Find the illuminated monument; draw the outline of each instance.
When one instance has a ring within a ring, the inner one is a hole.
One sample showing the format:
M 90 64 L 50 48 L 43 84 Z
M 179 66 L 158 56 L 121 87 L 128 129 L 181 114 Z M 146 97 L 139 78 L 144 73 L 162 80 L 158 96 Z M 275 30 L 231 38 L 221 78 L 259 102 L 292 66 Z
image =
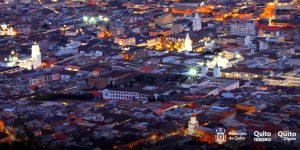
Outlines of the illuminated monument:
M 182 50 L 183 52 L 184 50 L 185 54 L 187 54 L 191 51 L 193 50 L 192 45 L 192 40 L 191 40 L 189 35 L 187 32 L 186 37 L 184 41 L 184 46 Z

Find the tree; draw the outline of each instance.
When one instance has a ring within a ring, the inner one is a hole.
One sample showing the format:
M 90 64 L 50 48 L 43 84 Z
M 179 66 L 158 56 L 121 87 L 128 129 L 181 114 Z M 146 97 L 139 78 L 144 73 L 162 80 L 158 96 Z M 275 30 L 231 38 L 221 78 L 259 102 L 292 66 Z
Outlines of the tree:
M 46 30 L 50 28 L 49 24 L 45 23 L 41 26 L 42 29 L 46 29 Z
M 214 55 L 214 53 L 210 51 L 206 51 L 202 54 L 205 55 Z
M 220 49 L 219 48 L 215 49 L 213 53 L 216 54 L 220 54 L 218 53 L 224 52 Z

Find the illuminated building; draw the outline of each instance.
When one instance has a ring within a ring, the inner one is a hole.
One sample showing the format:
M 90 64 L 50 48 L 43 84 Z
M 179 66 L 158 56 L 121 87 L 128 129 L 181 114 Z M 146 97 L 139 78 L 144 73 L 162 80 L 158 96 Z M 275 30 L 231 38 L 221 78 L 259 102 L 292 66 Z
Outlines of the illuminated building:
M 220 69 L 221 68 L 217 65 L 216 64 L 213 70 L 213 73 L 214 77 L 221 77 L 222 75 Z
M 249 19 L 253 18 L 253 14 L 251 13 L 234 13 L 236 14 L 232 14 L 232 18 L 233 17 L 237 18 L 243 21 L 249 20 Z
M 73 54 L 78 53 L 78 48 L 81 44 L 81 42 L 79 41 L 71 41 L 71 43 L 67 43 L 65 47 L 61 47 L 61 48 L 57 53 L 56 51 L 55 55 L 59 56 L 67 54 Z
M 1 120 L 0 123 L 0 132 L 5 132 L 5 126 L 4 121 Z
M 146 100 L 148 99 L 148 95 L 147 94 L 143 94 L 138 92 L 132 92 L 124 90 L 114 90 L 104 89 L 102 92 L 102 94 L 103 98 L 109 100 L 107 99 L 120 100 L 134 99 L 141 100 Z
M 41 59 L 41 54 L 39 45 L 35 44 L 33 44 L 31 50 L 32 50 L 31 57 L 31 58 L 33 62 L 32 67 L 33 65 L 33 69 L 37 69 L 38 67 L 42 66 Z
M 212 129 L 200 126 L 198 122 L 195 114 L 193 114 L 190 119 L 188 123 L 188 127 L 185 131 L 185 135 L 196 137 L 198 141 L 212 143 L 215 141 L 215 131 Z
M 173 15 L 170 13 L 165 14 L 161 15 L 154 19 L 154 23 L 160 26 L 164 27 L 172 23 L 174 19 Z
M 205 76 L 208 72 L 208 68 L 206 64 L 205 64 L 201 66 L 201 76 Z
M 109 29 L 110 33 L 114 36 L 123 35 L 125 31 L 124 27 L 121 26 L 111 25 L 110 24 Z
M 2 24 L 0 27 L 0 35 L 12 36 L 16 35 L 16 31 L 13 31 L 15 30 L 11 27 L 10 27 L 6 24 Z
M 240 79 L 245 80 L 256 79 L 254 78 L 262 79 L 267 78 L 267 74 L 264 72 L 267 70 L 255 68 L 247 68 L 241 67 L 239 68 L 230 68 L 224 69 L 220 72 L 222 72 L 222 77 L 225 78 Z
M 211 13 L 212 12 L 212 8 L 211 10 L 212 6 L 210 5 L 209 5 L 205 7 L 200 7 L 196 9 L 197 12 L 206 13 Z
M 129 48 L 131 47 L 125 47 L 122 52 L 122 58 L 125 60 L 137 60 L 146 58 L 148 55 L 147 50 L 144 50 L 143 47 L 135 47 Z
M 18 54 L 13 51 L 12 50 L 11 55 L 10 53 L 8 60 L 6 57 L 5 62 L 0 62 L 0 66 L 7 67 L 13 67 L 18 66 L 22 68 L 29 69 L 27 70 L 36 69 L 42 66 L 41 57 L 41 55 L 39 45 L 35 44 L 33 44 L 31 50 L 31 57 L 27 58 L 23 58 L 23 59 L 18 58 Z
M 197 31 L 201 30 L 202 26 L 201 22 L 201 18 L 199 16 L 197 12 L 195 16 L 193 19 L 193 31 Z
M 284 76 L 280 77 L 276 77 L 268 78 L 263 79 L 263 82 L 267 85 L 278 86 L 293 87 L 299 87 L 300 85 L 300 77 L 289 77 Z
M 120 37 L 118 36 L 114 38 L 114 43 L 119 44 L 121 46 L 136 45 L 136 41 L 135 37 Z
M 230 27 L 230 34 L 233 35 L 245 36 L 248 35 L 255 36 L 256 34 L 256 32 L 254 23 L 249 22 L 247 23 L 239 23 L 231 24 Z
M 279 2 L 278 0 L 274 0 L 274 2 L 271 2 L 267 3 L 267 5 L 264 10 L 264 12 L 259 16 L 262 18 L 268 19 L 272 19 L 276 17 L 275 11 L 277 10 L 275 9 L 296 9 L 297 4 L 297 0 L 293 0 L 289 2 Z
M 106 31 L 101 31 L 97 33 L 97 37 L 100 39 L 105 38 L 112 38 L 113 36 L 110 32 Z
M 165 37 L 173 34 L 173 30 L 171 29 L 167 29 L 161 28 L 163 29 L 159 29 L 151 30 L 149 32 L 149 36 L 156 36 L 161 35 Z
M 295 28 L 292 26 L 280 26 L 268 25 L 260 24 L 255 26 L 258 30 L 258 36 L 265 37 L 277 38 L 278 37 L 281 35 L 282 35 L 286 34 L 292 36 L 294 32 L 293 32 Z M 287 37 L 288 38 L 290 36 L 287 36 Z
M 183 51 L 187 54 L 193 50 L 192 44 L 192 40 L 191 40 L 189 35 L 187 32 L 186 37 L 184 41 L 184 46 L 182 50 Z
M 215 46 L 215 41 L 213 40 L 206 40 L 204 43 L 204 47 L 203 48 L 210 50 L 212 50 Z
M 146 39 L 141 42 L 139 40 L 138 43 L 137 42 L 136 46 L 144 46 L 153 47 L 153 46 L 161 44 L 161 38 L 157 37 L 150 37 Z
M 268 19 L 273 18 L 275 18 L 275 14 L 276 4 L 273 2 L 269 2 L 271 3 L 267 3 L 267 5 L 264 10 L 264 11 L 260 16 L 260 17 Z
M 193 14 L 191 13 L 196 12 L 192 9 L 180 9 L 176 8 L 178 9 L 172 8 L 171 11 L 173 13 L 187 14 Z
M 236 109 L 244 110 L 247 111 L 246 114 L 251 114 L 257 111 L 255 105 L 247 104 L 236 104 Z
M 195 127 L 200 125 L 199 124 L 198 122 L 195 114 L 193 114 L 190 119 L 189 124 L 188 122 L 188 127 L 186 133 L 188 135 L 195 135 Z
M 216 56 L 211 60 L 208 60 L 206 63 L 206 64 L 208 67 L 209 68 L 215 68 L 216 65 L 220 66 L 218 67 L 226 68 L 230 67 L 229 60 L 225 58 L 220 55 Z

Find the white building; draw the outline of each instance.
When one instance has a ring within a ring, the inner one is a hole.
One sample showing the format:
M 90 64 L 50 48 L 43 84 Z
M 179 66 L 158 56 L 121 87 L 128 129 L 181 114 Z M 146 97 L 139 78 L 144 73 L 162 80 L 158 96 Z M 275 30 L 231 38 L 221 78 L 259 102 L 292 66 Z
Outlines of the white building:
M 183 51 L 187 54 L 193 50 L 192 44 L 193 42 L 190 38 L 189 34 L 187 32 L 186 37 L 184 41 L 184 46 L 182 50 Z
M 254 23 L 234 23 L 236 24 L 231 24 L 230 27 L 230 34 L 232 35 L 247 36 L 247 35 L 254 36 L 256 35 L 256 31 Z
M 60 50 L 56 53 L 54 54 L 58 56 L 59 56 L 67 54 L 74 54 L 78 53 L 78 48 L 81 44 L 81 42 L 79 41 L 71 41 L 71 43 L 66 44 L 66 46 L 61 48 L 61 50 Z
M 31 50 L 31 57 L 24 58 L 20 59 L 18 56 L 18 54 L 13 51 L 11 53 L 8 57 L 7 59 L 6 57 L 4 62 L 0 62 L 0 66 L 5 67 L 12 67 L 19 66 L 20 68 L 24 68 L 29 70 L 34 69 L 36 69 L 42 66 L 41 55 L 40 49 L 39 45 L 35 44 L 33 44 Z
M 195 127 L 198 126 L 199 126 L 199 124 L 197 120 L 196 115 L 192 115 L 189 121 L 187 131 L 186 129 L 186 134 L 189 135 L 195 135 Z
M 206 64 L 205 64 L 201 66 L 201 75 L 204 76 L 208 73 L 208 68 Z
M 1 24 L 0 29 L 0 35 L 5 35 L 3 36 L 7 35 L 5 36 L 11 36 L 16 35 L 16 34 L 15 30 L 11 27 L 8 26 L 10 25 L 5 24 Z
M 201 30 L 202 26 L 201 19 L 198 14 L 197 12 L 196 14 L 192 21 L 193 21 L 193 31 L 197 31 Z
M 33 69 L 37 69 L 38 67 L 42 66 L 41 58 L 41 54 L 39 45 L 35 44 L 33 45 L 32 46 L 32 50 L 31 48 L 32 52 L 31 57 L 33 63 L 32 66 Z
M 214 70 L 213 68 L 213 73 L 214 77 L 221 77 L 222 75 L 220 68 L 218 65 L 215 65 Z
M 102 95 L 104 99 L 121 100 L 133 99 L 140 100 L 146 100 L 148 99 L 148 95 L 147 94 L 143 94 L 138 92 L 132 91 L 115 90 L 104 89 L 102 92 Z

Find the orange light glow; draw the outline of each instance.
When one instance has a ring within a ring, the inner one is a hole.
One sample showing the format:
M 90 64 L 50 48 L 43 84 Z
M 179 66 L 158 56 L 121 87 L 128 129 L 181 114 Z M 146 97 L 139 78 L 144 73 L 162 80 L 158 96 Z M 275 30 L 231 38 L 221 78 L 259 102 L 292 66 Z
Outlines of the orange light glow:
M 266 19 L 270 19 L 275 17 L 275 6 L 276 8 L 275 3 L 268 3 L 265 9 L 264 8 L 264 12 L 259 16 Z

